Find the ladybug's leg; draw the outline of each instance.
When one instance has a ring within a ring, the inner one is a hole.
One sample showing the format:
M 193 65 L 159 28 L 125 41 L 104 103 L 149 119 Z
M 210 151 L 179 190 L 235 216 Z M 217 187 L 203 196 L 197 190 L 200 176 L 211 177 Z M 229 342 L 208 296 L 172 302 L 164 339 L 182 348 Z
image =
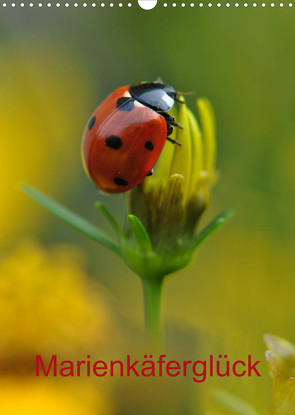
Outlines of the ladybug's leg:
M 175 117 L 174 117 L 171 115 L 167 113 L 163 112 L 159 112 L 159 114 L 163 116 L 165 119 L 167 123 L 167 125 L 170 124 L 171 126 L 175 126 L 182 129 L 184 128 L 175 122 Z
M 175 140 L 167 136 L 166 139 L 171 142 L 171 143 L 176 144 L 179 146 L 183 145 L 182 144 Z
M 181 129 L 185 128 L 175 122 L 174 122 L 170 124 L 172 124 L 172 125 Z
M 174 126 L 182 129 L 184 128 L 175 122 L 175 117 L 167 113 L 163 112 L 159 113 L 165 118 L 167 126 L 167 135 L 166 139 L 174 144 L 181 146 L 181 143 L 180 143 L 173 139 L 169 137 L 172 134 Z
M 159 110 L 159 114 L 162 116 L 163 116 L 167 123 L 171 123 L 170 124 L 175 122 L 175 117 L 165 112 L 160 112 Z
M 174 128 L 173 127 L 170 122 L 167 122 L 167 135 L 166 139 L 174 144 L 178 144 L 177 145 L 181 146 L 181 143 L 180 143 L 173 139 L 169 137 L 172 133 Z
M 179 103 L 185 103 L 185 101 L 183 100 L 178 99 L 180 98 L 175 97 L 174 100 Z

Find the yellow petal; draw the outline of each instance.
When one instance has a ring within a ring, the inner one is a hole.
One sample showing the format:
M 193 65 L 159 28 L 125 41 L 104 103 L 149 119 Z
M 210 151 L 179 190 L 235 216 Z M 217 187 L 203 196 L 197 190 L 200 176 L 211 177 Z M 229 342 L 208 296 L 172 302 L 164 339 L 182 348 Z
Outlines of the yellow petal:
M 203 146 L 200 129 L 196 119 L 191 111 L 188 108 L 187 111 L 189 120 L 191 139 L 191 158 L 192 162 L 191 167 L 191 174 L 188 193 L 188 197 L 190 198 L 197 192 L 198 188 L 198 184 L 202 173 L 203 167 Z
M 215 118 L 213 109 L 209 100 L 204 98 L 197 100 L 197 104 L 199 111 L 202 132 L 203 136 L 204 152 L 204 169 L 208 172 L 210 176 L 214 172 L 216 160 L 216 135 Z
M 149 189 L 153 189 L 161 186 L 165 186 L 167 183 L 171 174 L 170 175 L 172 161 L 174 156 L 175 146 L 170 142 L 167 139 L 159 159 L 155 166 L 155 175 L 148 177 L 144 180 L 144 186 L 145 191 Z M 178 117 L 174 108 L 169 113 L 176 118 Z M 172 139 L 176 139 L 175 127 L 171 137 Z
M 268 362 L 270 372 L 273 377 L 279 376 L 283 379 L 287 379 L 295 375 L 295 348 L 293 344 L 284 339 L 277 336 L 271 335 L 264 335 L 264 341 L 269 349 L 266 353 L 266 357 Z
M 177 123 L 181 125 L 184 128 L 182 129 L 175 127 L 176 133 L 176 140 L 182 145 L 180 146 L 174 144 L 175 147 L 174 154 L 171 166 L 170 175 L 178 174 L 184 177 L 184 197 L 183 202 L 186 203 L 188 197 L 191 174 L 192 165 L 192 161 L 191 157 L 192 153 L 191 144 L 191 135 L 189 117 L 187 108 L 185 104 L 181 104 L 179 110 L 177 119 Z M 180 99 L 184 99 L 182 97 Z

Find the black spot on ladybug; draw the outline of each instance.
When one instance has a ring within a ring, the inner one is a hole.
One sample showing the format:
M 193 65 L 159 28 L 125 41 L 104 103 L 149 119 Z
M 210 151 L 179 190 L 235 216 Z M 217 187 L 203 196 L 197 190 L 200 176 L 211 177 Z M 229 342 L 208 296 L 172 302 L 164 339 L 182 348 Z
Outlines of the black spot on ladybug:
M 145 147 L 147 150 L 152 151 L 154 147 L 153 143 L 150 141 L 146 141 L 145 143 Z
M 125 180 L 121 178 L 115 177 L 114 179 L 114 183 L 120 186 L 127 186 L 128 184 L 129 183 Z
M 147 175 L 148 176 L 152 176 L 154 174 L 154 170 L 152 168 Z
M 111 148 L 115 150 L 118 150 L 122 145 L 123 144 L 121 138 L 117 136 L 113 135 L 107 137 L 106 141 L 106 145 Z
M 90 120 L 88 124 L 88 128 L 90 131 L 93 127 L 96 121 L 96 117 L 94 115 Z
M 134 106 L 134 101 L 132 98 L 128 97 L 122 97 L 118 99 L 116 106 L 120 111 L 126 111 L 128 112 L 133 110 Z

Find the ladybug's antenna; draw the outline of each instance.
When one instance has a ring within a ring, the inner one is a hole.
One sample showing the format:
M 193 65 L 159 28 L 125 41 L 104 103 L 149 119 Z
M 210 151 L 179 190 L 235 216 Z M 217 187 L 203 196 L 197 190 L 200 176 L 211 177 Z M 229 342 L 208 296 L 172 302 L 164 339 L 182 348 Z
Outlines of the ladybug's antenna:
M 176 98 L 175 96 L 174 100 L 179 103 L 184 103 L 185 101 L 178 98 L 177 97 L 179 95 L 187 96 L 192 95 L 196 94 L 194 93 L 196 92 L 183 92 L 177 91 L 176 93 Z

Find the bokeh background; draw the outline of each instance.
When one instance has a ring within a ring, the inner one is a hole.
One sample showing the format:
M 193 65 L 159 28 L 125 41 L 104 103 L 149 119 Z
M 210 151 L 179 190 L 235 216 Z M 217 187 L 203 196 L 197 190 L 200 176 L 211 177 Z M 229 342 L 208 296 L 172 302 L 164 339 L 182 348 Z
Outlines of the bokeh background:
M 83 359 L 88 353 L 98 359 L 118 359 L 127 353 L 144 355 L 142 294 L 139 280 L 112 254 L 67 227 L 24 196 L 17 187 L 22 181 L 34 185 L 108 231 L 94 206 L 96 200 L 102 200 L 122 222 L 125 212 L 123 196 L 102 196 L 88 180 L 83 170 L 80 157 L 81 136 L 90 114 L 106 95 L 119 86 L 160 77 L 180 91 L 195 91 L 197 97 L 207 96 L 215 107 L 218 136 L 218 167 L 220 179 L 213 193 L 211 206 L 203 219 L 203 225 L 226 207 L 234 207 L 237 213 L 233 221 L 207 242 L 189 268 L 167 279 L 164 292 L 164 316 L 166 331 L 166 351 L 174 358 L 205 358 L 210 354 L 227 354 L 231 360 L 242 359 L 251 354 L 258 360 L 264 361 L 263 333 L 273 333 L 295 342 L 294 322 L 295 158 L 295 56 L 293 52 L 295 39 L 294 10 L 288 7 L 227 8 L 189 7 L 163 8 L 160 4 L 152 11 L 143 11 L 136 4 L 101 8 L 70 7 L 32 8 L 8 7 L 0 10 L 0 131 L 1 141 L 0 164 L 0 247 L 0 402 L 5 414 L 132 414 L 202 414 L 206 409 L 210 390 L 215 387 L 222 388 L 250 402 L 259 410 L 266 407 L 270 393 L 270 382 L 265 364 L 261 364 L 263 376 L 259 378 L 210 380 L 199 386 L 190 379 L 147 380 L 129 379 L 35 379 L 35 354 L 56 354 L 64 358 Z M 187 97 L 187 103 L 194 110 L 195 97 Z

